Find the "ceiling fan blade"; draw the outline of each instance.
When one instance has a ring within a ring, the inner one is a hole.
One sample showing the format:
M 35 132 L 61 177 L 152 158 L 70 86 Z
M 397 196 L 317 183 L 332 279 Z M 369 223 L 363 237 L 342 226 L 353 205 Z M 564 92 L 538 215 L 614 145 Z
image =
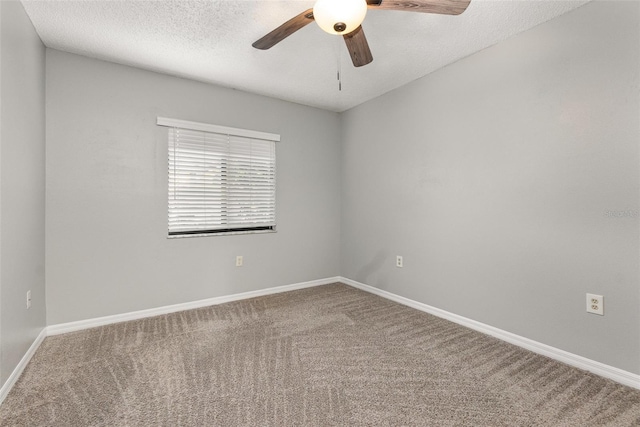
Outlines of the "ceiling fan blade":
M 354 66 L 357 67 L 363 66 L 372 62 L 373 58 L 367 41 L 363 30 L 361 26 L 358 26 L 355 30 L 350 33 L 343 36 L 352 60 Z
M 454 15 L 458 15 L 465 11 L 471 0 L 367 0 L 368 7 L 372 9 L 409 11 L 416 12 L 441 14 Z
M 308 24 L 314 21 L 313 13 L 313 9 L 308 9 L 283 24 L 252 44 L 253 47 L 258 49 L 265 50 L 270 48 L 295 32 L 299 30 Z

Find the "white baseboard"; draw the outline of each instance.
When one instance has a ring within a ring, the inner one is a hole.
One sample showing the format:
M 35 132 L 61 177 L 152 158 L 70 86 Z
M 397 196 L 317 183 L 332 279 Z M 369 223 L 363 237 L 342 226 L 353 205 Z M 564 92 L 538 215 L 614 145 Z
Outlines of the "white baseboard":
M 340 282 L 365 291 L 433 315 L 443 318 L 537 353 L 640 390 L 640 375 L 635 374 L 558 349 L 476 321 L 361 283 L 344 277 L 328 278 L 230 295 L 138 311 L 48 326 L 41 331 L 10 376 L 0 389 L 0 404 L 1 404 L 24 370 L 31 358 L 46 336 L 55 335 L 116 323 L 198 308 L 262 296 Z
M 631 387 L 640 389 L 640 375 L 629 372 L 535 341 L 465 317 L 454 314 L 377 288 L 340 276 L 339 281 L 348 285 L 433 315 L 453 322 L 491 336 L 577 368 L 582 369 Z
M 47 335 L 47 329 L 45 326 L 41 331 L 20 361 L 9 377 L 0 389 L 0 404 L 1 404 L 17 381 L 27 365 L 44 339 Z
M 313 287 L 338 282 L 340 281 L 341 277 L 334 277 L 281 286 L 235 294 L 205 299 L 189 302 L 154 308 L 84 320 L 52 325 L 47 327 L 47 336 L 56 335 L 105 325 L 150 317 L 188 310 L 267 295 Z

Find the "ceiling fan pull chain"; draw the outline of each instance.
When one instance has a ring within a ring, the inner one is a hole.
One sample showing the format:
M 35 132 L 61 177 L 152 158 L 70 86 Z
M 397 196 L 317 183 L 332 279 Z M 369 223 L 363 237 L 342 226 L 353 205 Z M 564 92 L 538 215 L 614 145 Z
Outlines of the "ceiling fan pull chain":
M 340 42 L 339 38 L 336 38 L 337 41 L 335 50 L 337 57 L 337 72 L 338 88 L 340 92 L 342 89 L 341 68 L 341 57 L 340 46 Z

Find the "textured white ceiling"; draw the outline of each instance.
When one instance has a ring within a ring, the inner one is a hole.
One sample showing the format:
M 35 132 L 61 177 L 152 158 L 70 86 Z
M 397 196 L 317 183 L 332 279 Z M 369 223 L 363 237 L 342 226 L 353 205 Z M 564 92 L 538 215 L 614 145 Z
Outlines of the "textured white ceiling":
M 585 4 L 589 0 L 472 0 L 467 10 L 460 16 L 449 16 L 395 11 L 369 10 L 363 25 L 374 59 L 371 64 L 358 68 L 353 67 L 342 38 L 325 33 L 313 22 L 269 50 L 261 51 L 250 46 L 253 42 L 282 23 L 313 5 L 313 0 L 282 1 L 272 0 L 251 1 L 239 0 L 155 0 L 133 1 L 95 0 L 73 1 L 49 0 L 22 0 L 25 8 L 44 44 L 51 48 L 234 88 L 335 111 L 343 111 L 398 87 L 509 37 Z M 342 71 L 342 91 L 338 90 L 336 75 L 339 66 Z

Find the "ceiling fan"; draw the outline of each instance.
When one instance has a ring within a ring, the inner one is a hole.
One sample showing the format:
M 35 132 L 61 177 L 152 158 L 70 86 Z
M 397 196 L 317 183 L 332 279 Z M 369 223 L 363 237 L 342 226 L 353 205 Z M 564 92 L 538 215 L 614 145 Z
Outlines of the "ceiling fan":
M 373 58 L 361 25 L 368 9 L 391 10 L 454 15 L 458 15 L 465 11 L 471 0 L 317 0 L 313 8 L 302 12 L 267 34 L 252 44 L 254 48 L 264 50 L 268 49 L 315 20 L 322 29 L 328 33 L 343 36 L 354 66 L 359 67 L 370 63 Z

